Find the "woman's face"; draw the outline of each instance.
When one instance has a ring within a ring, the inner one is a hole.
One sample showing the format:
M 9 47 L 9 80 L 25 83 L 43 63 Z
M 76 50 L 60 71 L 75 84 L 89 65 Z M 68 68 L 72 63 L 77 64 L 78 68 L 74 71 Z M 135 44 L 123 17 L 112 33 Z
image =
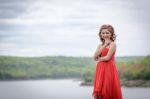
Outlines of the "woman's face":
M 107 30 L 109 29 L 102 29 L 101 33 L 101 37 L 105 40 L 106 39 L 110 39 L 111 37 L 111 33 Z

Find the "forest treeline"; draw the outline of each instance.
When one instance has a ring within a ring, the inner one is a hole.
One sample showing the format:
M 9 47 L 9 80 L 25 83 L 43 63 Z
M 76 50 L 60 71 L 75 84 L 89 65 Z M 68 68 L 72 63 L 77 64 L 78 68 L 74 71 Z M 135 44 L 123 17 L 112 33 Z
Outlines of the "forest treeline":
M 8 80 L 27 79 L 35 79 L 60 78 L 79 78 L 84 80 L 85 84 L 92 84 L 96 63 L 91 57 L 75 57 L 57 56 L 37 57 L 24 57 L 6 56 L 0 56 L 0 80 Z M 136 56 L 134 57 L 117 57 L 116 60 L 116 64 L 120 79 L 122 84 L 127 84 L 129 83 L 125 81 L 138 80 L 142 82 L 140 83 L 144 83 L 142 81 L 150 80 L 150 56 L 144 56 L 146 57 L 141 56 L 137 57 Z M 149 87 L 149 82 L 148 85 Z
M 1 80 L 22 79 L 34 79 L 51 78 L 73 78 L 73 77 L 77 78 L 81 78 L 85 71 L 85 70 L 91 66 L 93 66 L 94 62 L 91 58 L 85 57 L 77 57 L 79 58 L 73 57 L 57 56 L 39 57 L 23 57 L 5 56 L 0 56 L 0 78 Z

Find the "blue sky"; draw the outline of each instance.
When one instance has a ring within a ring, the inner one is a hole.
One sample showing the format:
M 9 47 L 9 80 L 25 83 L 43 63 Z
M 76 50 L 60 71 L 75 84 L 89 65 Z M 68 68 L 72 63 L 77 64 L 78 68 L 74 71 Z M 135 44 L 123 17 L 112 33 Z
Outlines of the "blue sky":
M 0 0 L 0 55 L 25 56 L 55 56 L 59 55 L 70 56 L 92 56 L 97 46 L 100 42 L 98 35 L 99 28 L 103 24 L 110 24 L 114 26 L 117 37 L 116 43 L 117 45 L 117 49 L 116 56 L 127 56 L 146 55 L 150 55 L 150 47 L 149 45 L 150 39 L 149 40 L 150 35 L 150 21 L 149 19 L 150 15 L 148 12 L 150 1 L 148 0 L 143 1 L 139 0 L 128 0 L 124 1 L 120 0 Z

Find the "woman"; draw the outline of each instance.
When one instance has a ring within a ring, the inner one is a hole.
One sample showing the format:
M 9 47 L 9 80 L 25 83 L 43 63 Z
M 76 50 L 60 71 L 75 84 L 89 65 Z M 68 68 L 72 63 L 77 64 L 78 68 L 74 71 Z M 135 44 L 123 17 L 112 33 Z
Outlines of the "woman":
M 99 44 L 97 48 L 95 53 L 94 54 L 94 60 L 97 61 L 96 69 L 94 79 L 94 87 L 92 95 L 94 96 L 94 99 L 122 99 L 122 96 L 120 83 L 118 73 L 116 69 L 115 62 L 115 61 L 116 43 L 114 42 L 116 37 L 114 32 L 114 28 L 110 25 L 102 25 L 99 32 L 99 36 L 102 43 L 103 44 Z

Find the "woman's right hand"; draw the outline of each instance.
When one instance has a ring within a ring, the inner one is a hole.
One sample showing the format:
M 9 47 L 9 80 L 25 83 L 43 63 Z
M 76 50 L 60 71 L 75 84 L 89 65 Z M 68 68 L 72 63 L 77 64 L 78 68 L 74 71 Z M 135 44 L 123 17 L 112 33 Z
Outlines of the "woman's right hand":
M 98 57 L 94 57 L 94 60 L 97 61 L 98 59 Z

